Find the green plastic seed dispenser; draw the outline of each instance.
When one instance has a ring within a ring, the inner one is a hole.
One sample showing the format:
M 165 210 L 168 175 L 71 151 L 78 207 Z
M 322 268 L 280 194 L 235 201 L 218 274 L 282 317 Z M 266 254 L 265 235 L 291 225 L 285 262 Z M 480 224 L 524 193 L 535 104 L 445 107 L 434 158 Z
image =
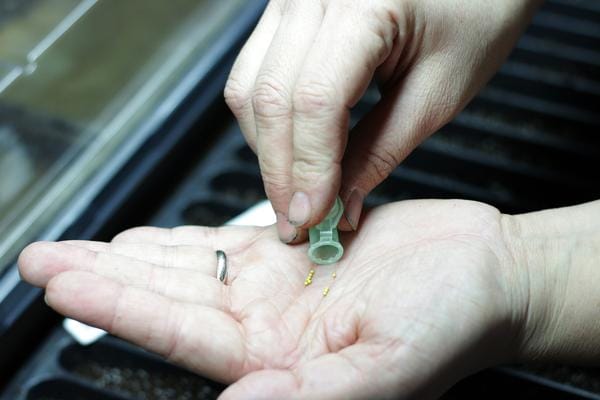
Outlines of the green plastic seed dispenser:
M 309 239 L 310 245 L 308 251 L 308 256 L 310 260 L 316 264 L 322 265 L 335 263 L 342 257 L 344 250 L 339 238 L 337 227 L 343 213 L 343 204 L 340 198 L 337 197 L 333 207 L 329 213 L 323 221 L 317 225 L 309 229 Z

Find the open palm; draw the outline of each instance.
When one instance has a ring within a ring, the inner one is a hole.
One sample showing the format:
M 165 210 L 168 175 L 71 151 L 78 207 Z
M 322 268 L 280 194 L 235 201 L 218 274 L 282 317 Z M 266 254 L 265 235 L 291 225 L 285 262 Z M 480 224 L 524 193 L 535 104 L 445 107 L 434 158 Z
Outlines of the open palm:
M 35 243 L 24 250 L 19 261 L 22 276 L 35 285 L 46 287 L 48 304 L 61 313 L 106 330 L 160 354 L 200 374 L 234 384 L 223 394 L 223 398 L 435 398 L 456 380 L 474 370 L 511 358 L 516 322 L 521 316 L 515 313 L 516 296 L 510 286 L 515 276 L 510 255 L 503 238 L 501 213 L 480 203 L 457 201 L 410 201 L 383 206 L 366 215 L 358 232 L 342 237 L 346 252 L 341 262 L 331 266 L 314 266 L 307 260 L 306 245 L 281 245 L 274 227 L 262 228 L 225 227 L 221 228 L 185 227 L 166 229 L 144 227 L 125 231 L 109 243 L 75 241 L 55 243 Z M 215 278 L 216 249 L 226 251 L 230 272 L 225 285 Z M 304 282 L 311 267 L 316 271 L 311 285 L 305 287 Z M 328 295 L 323 297 L 324 287 L 330 287 Z

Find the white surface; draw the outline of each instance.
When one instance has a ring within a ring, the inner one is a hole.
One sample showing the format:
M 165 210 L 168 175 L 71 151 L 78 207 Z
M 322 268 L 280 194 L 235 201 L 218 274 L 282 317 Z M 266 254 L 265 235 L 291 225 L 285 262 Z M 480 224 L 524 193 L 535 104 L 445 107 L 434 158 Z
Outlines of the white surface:
M 257 204 L 231 220 L 226 225 L 254 226 L 266 226 L 274 224 L 276 221 L 276 216 L 270 203 L 265 200 Z
M 263 201 L 250 208 L 241 214 L 229 221 L 226 225 L 251 226 L 267 226 L 276 222 L 276 217 L 269 201 Z M 95 342 L 108 333 L 95 327 L 89 326 L 80 322 L 68 318 L 63 321 L 63 328 L 80 344 L 85 346 Z
M 81 345 L 85 346 L 93 343 L 106 334 L 106 332 L 100 329 L 87 325 L 75 320 L 71 319 L 65 319 L 63 322 L 63 328 Z

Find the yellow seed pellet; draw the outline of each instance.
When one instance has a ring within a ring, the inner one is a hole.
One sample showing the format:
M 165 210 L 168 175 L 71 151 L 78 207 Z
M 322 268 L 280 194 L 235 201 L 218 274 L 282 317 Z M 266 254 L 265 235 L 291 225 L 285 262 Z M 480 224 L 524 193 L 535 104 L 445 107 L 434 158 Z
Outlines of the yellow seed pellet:
M 332 274 L 332 278 L 335 279 L 337 276 L 336 272 L 333 272 Z
M 326 297 L 328 295 L 329 291 L 329 287 L 325 287 L 323 291 L 323 297 Z
M 306 282 L 311 281 L 312 281 L 313 276 L 314 274 L 314 270 L 310 270 L 310 271 L 307 277 L 306 278 Z
M 312 284 L 312 279 L 315 273 L 315 270 L 313 269 L 311 269 L 308 274 L 304 282 L 304 285 L 307 286 L 311 284 Z

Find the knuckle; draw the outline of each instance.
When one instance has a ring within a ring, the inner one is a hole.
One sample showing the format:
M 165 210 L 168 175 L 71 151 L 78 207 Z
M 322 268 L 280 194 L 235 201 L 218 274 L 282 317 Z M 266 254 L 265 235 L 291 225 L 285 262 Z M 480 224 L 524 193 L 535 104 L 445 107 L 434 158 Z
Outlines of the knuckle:
M 373 181 L 380 182 L 387 178 L 390 173 L 400 164 L 400 158 L 395 153 L 384 148 L 373 151 L 368 151 L 366 155 L 368 168 L 372 177 Z
M 119 233 L 112 238 L 111 242 L 115 243 L 118 242 L 126 242 L 132 239 L 133 239 L 144 232 L 144 227 L 133 227 L 135 228 L 130 228 Z
M 385 39 L 388 43 L 392 42 L 399 29 L 401 17 L 401 13 L 395 2 L 383 1 L 376 7 L 371 8 L 370 16 L 372 20 L 378 28 L 377 31 L 381 37 Z
M 370 54 L 372 59 L 375 64 L 371 67 L 375 67 L 391 53 L 397 36 L 399 32 L 400 18 L 396 9 L 382 4 L 381 6 L 372 8 L 368 14 L 369 18 L 366 19 L 367 29 L 371 34 L 372 38 L 370 49 Z
M 295 112 L 305 114 L 318 114 L 330 111 L 334 108 L 336 100 L 336 92 L 333 85 L 316 81 L 311 81 L 309 82 L 299 83 L 293 94 L 293 106 Z
M 291 105 L 285 87 L 274 79 L 269 78 L 267 79 L 260 79 L 257 83 L 253 91 L 252 102 L 255 114 L 259 117 L 270 118 L 289 116 L 291 112 Z
M 224 93 L 224 98 L 226 103 L 231 110 L 235 114 L 239 114 L 248 107 L 251 103 L 251 91 L 246 88 L 234 77 L 230 77 L 227 82 L 225 86 Z
M 201 240 L 202 241 L 206 243 L 212 247 L 215 247 L 219 242 L 219 231 L 218 227 L 204 227 L 201 232 L 199 236 Z M 176 229 L 178 228 L 173 228 Z
M 289 185 L 289 176 L 283 173 L 263 171 L 262 176 L 265 192 L 269 199 L 279 199 L 284 197 L 288 193 Z
M 264 185 L 281 187 L 286 185 L 289 181 L 289 176 L 280 169 L 272 166 L 266 165 L 263 163 L 261 166 L 261 173 Z

